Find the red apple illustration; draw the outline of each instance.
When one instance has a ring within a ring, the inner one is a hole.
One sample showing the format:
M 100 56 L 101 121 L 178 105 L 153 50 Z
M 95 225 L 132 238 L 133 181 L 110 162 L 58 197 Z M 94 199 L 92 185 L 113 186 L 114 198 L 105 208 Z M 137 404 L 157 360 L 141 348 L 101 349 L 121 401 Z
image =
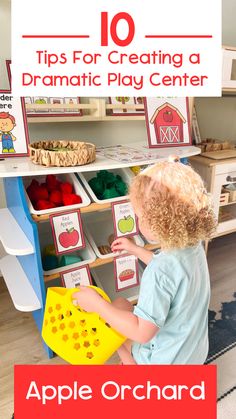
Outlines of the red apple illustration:
M 173 120 L 173 116 L 172 111 L 165 111 L 163 114 L 163 118 L 165 122 L 171 122 Z
M 60 243 L 62 247 L 67 248 L 72 246 L 76 246 L 79 240 L 79 235 L 78 231 L 73 228 L 69 229 L 68 229 L 64 232 L 60 233 L 59 237 L 58 238 Z

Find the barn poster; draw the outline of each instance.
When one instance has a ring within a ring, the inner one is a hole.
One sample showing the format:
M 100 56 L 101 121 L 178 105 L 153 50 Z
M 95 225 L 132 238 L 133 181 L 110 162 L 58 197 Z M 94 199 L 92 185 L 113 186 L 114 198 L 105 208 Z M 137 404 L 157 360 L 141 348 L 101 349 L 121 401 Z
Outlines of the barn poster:
M 148 138 L 148 144 L 150 148 L 158 148 L 190 145 L 191 143 L 190 116 L 189 118 L 189 103 L 188 98 L 168 97 L 149 97 L 144 99 L 145 114 Z

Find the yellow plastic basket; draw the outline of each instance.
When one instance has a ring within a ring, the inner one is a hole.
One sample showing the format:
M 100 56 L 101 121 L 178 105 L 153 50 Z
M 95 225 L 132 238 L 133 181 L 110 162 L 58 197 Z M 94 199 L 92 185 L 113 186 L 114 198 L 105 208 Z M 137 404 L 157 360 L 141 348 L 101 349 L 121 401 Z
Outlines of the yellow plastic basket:
M 47 345 L 58 355 L 63 359 L 70 363 L 75 365 L 84 364 L 90 365 L 97 364 L 103 364 L 122 344 L 127 339 L 117 332 L 97 314 L 86 312 L 79 307 L 72 304 L 72 295 L 79 289 L 68 289 L 61 287 L 48 287 L 42 332 L 42 336 Z M 110 301 L 104 291 L 99 288 L 91 286 L 94 289 L 105 299 Z

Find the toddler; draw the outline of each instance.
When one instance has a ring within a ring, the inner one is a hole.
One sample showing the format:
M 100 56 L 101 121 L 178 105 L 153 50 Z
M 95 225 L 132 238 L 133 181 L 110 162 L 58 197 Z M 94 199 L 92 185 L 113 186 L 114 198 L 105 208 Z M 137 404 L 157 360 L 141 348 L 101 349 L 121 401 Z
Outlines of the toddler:
M 111 303 L 106 302 L 93 290 L 87 287 L 80 287 L 80 291 L 74 295 L 75 302 L 87 311 L 96 312 L 115 329 L 129 339 L 118 351 L 122 362 L 126 364 L 203 364 L 206 359 L 208 351 L 208 309 L 210 293 L 209 273 L 205 253 L 200 241 L 209 239 L 215 228 L 216 223 L 209 199 L 200 176 L 190 167 L 177 162 L 161 162 L 143 171 L 133 180 L 130 190 L 130 199 L 139 222 L 139 229 L 146 239 L 160 243 L 161 250 L 159 254 L 155 254 L 135 244 L 127 238 L 116 239 L 111 245 L 114 252 L 123 250 L 136 256 L 147 265 L 142 277 L 138 302 L 134 308 L 127 300 L 120 298 Z M 129 341 L 134 341 L 130 346 Z

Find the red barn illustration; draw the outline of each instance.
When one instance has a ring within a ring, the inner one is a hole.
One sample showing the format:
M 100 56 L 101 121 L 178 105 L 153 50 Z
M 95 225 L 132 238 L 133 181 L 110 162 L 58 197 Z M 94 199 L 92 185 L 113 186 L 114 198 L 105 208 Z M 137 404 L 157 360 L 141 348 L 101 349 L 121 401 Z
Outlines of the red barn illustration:
M 186 120 L 179 110 L 175 107 L 167 102 L 162 105 L 156 109 L 149 123 L 154 124 L 157 143 L 161 144 L 165 143 L 169 144 L 178 143 L 184 143 L 183 128 L 183 124 L 186 123 Z

